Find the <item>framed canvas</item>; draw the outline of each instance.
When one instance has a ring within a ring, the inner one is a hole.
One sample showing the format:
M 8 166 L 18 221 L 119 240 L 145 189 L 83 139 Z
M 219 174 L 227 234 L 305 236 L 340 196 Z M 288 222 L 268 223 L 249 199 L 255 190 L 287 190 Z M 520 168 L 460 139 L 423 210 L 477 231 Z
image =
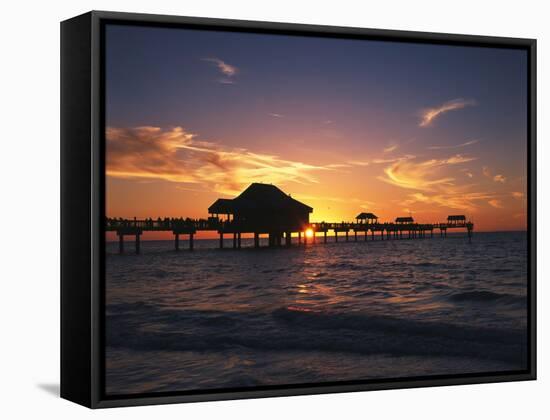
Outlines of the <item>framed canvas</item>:
M 91 12 L 61 23 L 61 396 L 90 408 L 524 380 L 536 378 L 535 197 L 536 75 L 535 40 L 103 12 Z

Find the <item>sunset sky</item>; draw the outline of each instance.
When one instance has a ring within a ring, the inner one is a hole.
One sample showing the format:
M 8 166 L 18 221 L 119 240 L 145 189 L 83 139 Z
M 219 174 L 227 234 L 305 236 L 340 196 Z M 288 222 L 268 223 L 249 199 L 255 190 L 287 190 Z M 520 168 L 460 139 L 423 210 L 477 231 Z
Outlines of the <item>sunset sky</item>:
M 419 223 L 444 221 L 449 214 L 465 214 L 475 222 L 477 231 L 526 229 L 527 107 L 527 52 L 515 50 L 285 36 L 109 25 L 106 30 L 107 217 L 207 217 L 207 207 L 219 197 L 232 198 L 253 182 L 271 183 L 314 208 L 311 221 L 350 221 L 361 211 L 375 212 L 384 222 L 411 213 Z

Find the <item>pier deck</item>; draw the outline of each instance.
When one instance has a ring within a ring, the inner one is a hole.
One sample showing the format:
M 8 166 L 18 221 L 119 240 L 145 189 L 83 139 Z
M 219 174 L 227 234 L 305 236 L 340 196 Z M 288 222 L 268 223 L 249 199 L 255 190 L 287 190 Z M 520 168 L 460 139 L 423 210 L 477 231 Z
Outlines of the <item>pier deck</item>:
M 174 245 L 176 250 L 180 250 L 180 235 L 188 235 L 189 241 L 189 249 L 193 251 L 195 234 L 200 231 L 214 231 L 218 233 L 220 238 L 219 247 L 224 248 L 224 235 L 233 235 L 233 249 L 241 249 L 241 234 L 254 234 L 254 248 L 260 248 L 260 235 L 265 234 L 269 235 L 269 247 L 283 246 L 292 246 L 292 235 L 298 236 L 298 245 L 317 242 L 320 232 L 323 243 L 327 243 L 328 233 L 332 230 L 335 242 L 341 240 L 350 242 L 350 233 L 354 234 L 352 241 L 359 241 L 358 236 L 364 236 L 364 242 L 368 240 L 369 233 L 372 241 L 377 237 L 381 240 L 426 238 L 434 236 L 434 231 L 439 232 L 441 237 L 446 237 L 448 229 L 466 229 L 470 242 L 473 233 L 474 223 L 464 220 L 454 220 L 455 216 L 449 216 L 447 222 L 427 224 L 419 223 L 399 223 L 387 222 L 383 223 L 351 222 L 312 222 L 303 225 L 301 229 L 292 232 L 279 230 L 275 227 L 268 230 L 255 228 L 244 223 L 231 220 L 223 220 L 214 217 L 206 219 L 175 218 L 167 219 L 120 219 L 110 218 L 106 219 L 105 230 L 115 232 L 119 238 L 119 252 L 124 253 L 124 236 L 135 236 L 135 252 L 140 253 L 140 236 L 145 232 L 171 232 L 174 236 Z

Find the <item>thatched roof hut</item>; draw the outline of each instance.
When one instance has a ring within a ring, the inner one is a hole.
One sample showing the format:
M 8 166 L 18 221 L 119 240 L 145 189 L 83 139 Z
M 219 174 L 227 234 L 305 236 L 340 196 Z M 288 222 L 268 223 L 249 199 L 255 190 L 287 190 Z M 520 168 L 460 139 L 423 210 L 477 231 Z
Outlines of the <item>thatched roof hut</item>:
M 223 214 L 232 215 L 234 222 L 253 231 L 263 232 L 290 231 L 300 230 L 309 223 L 309 215 L 313 210 L 313 208 L 292 198 L 277 187 L 270 184 L 253 183 L 234 199 L 219 199 L 209 207 L 209 213 L 214 215 Z

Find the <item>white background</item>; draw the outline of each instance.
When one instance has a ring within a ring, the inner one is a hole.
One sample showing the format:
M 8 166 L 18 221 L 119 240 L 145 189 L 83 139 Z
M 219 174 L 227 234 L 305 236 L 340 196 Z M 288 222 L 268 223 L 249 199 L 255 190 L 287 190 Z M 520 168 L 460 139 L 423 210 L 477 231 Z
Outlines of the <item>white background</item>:
M 546 282 L 549 269 L 543 254 L 549 246 L 539 240 L 538 312 L 539 326 L 539 381 L 533 382 L 445 387 L 437 388 L 191 404 L 91 411 L 57 398 L 59 379 L 59 59 L 59 22 L 92 9 L 363 27 L 538 38 L 538 84 L 539 214 L 547 216 L 550 212 L 547 186 L 550 182 L 548 142 L 549 58 L 550 26 L 544 1 L 496 1 L 464 0 L 451 2 L 414 0 L 392 1 L 320 1 L 279 0 L 274 2 L 236 0 L 166 1 L 162 0 L 102 1 L 97 0 L 62 3 L 10 1 L 2 4 L 0 67 L 1 128 L 0 139 L 0 217 L 0 326 L 0 416 L 5 419 L 46 417 L 67 418 L 237 418 L 241 419 L 340 418 L 394 418 L 451 419 L 484 418 L 517 419 L 526 416 L 540 418 L 549 416 L 548 320 L 550 303 Z M 548 219 L 538 218 L 539 239 L 550 235 Z

